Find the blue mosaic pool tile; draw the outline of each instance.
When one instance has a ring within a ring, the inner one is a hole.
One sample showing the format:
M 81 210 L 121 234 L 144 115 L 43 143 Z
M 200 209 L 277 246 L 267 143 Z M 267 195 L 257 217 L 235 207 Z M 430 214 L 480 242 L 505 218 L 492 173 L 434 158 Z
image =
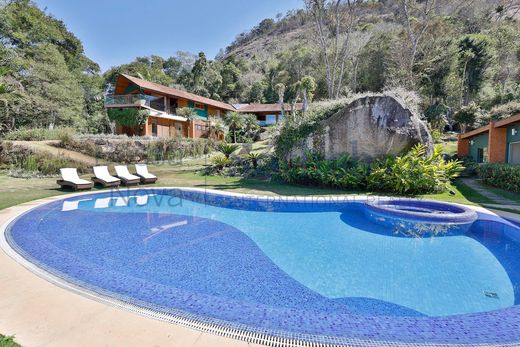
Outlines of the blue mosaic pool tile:
M 96 211 L 91 207 L 61 213 L 61 201 L 37 208 L 23 216 L 10 226 L 7 235 L 9 243 L 26 258 L 59 277 L 95 292 L 161 312 L 197 317 L 201 320 L 282 337 L 289 336 L 317 342 L 354 339 L 408 343 L 423 342 L 444 344 L 453 343 L 510 343 L 520 341 L 520 305 L 493 311 L 450 316 L 430 317 L 407 307 L 371 298 L 357 297 L 328 298 L 308 288 L 287 274 L 265 254 L 252 239 L 239 229 L 214 219 L 138 207 L 130 213 L 123 213 L 113 206 L 105 211 Z M 236 210 L 273 211 L 285 213 L 326 212 L 339 212 L 344 222 L 362 228 L 357 210 L 363 207 L 358 203 L 301 203 L 252 200 L 180 191 L 159 191 L 197 202 Z M 520 235 L 517 228 L 495 220 L 478 220 L 464 235 L 485 245 L 497 258 L 514 284 L 515 304 L 519 301 L 520 266 L 520 244 L 511 241 Z M 387 230 L 370 223 L 365 231 L 383 235 Z M 109 197 L 108 193 L 94 195 L 98 198 Z M 67 200 L 79 201 L 82 197 Z

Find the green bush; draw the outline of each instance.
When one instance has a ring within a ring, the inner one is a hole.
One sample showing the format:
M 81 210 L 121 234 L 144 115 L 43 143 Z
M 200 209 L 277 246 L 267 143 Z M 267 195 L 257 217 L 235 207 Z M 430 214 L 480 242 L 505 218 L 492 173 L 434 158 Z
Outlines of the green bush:
M 445 161 L 442 157 L 441 147 L 437 145 L 432 156 L 427 156 L 425 145 L 418 145 L 403 156 L 389 157 L 383 160 L 378 160 L 370 165 L 358 162 L 347 155 L 335 160 L 325 160 L 316 155 L 309 155 L 305 161 L 299 160 L 280 163 L 280 178 L 286 182 L 307 185 L 327 186 L 342 189 L 351 189 L 403 194 L 422 194 L 446 191 L 451 181 L 462 171 L 463 167 L 459 161 Z
M 436 146 L 432 155 L 428 157 L 425 145 L 417 145 L 406 154 L 402 156 L 390 157 L 383 160 L 379 160 L 372 164 L 367 186 L 369 190 L 402 194 L 423 194 L 446 191 L 449 187 L 451 180 L 457 177 L 463 169 L 462 163 L 456 160 L 450 161 L 445 161 L 442 157 L 442 147 Z
M 513 192 L 520 193 L 520 166 L 516 165 L 506 164 L 482 164 L 477 169 L 479 177 L 483 180 L 484 183 L 489 185 Z
M 72 128 L 56 128 L 52 129 L 44 128 L 21 128 L 9 132 L 4 135 L 4 140 L 17 141 L 33 141 L 56 140 L 60 140 L 65 137 L 69 137 L 75 135 L 75 130 Z
M 280 177 L 285 181 L 289 183 L 308 185 L 327 186 L 342 189 L 362 189 L 366 187 L 366 181 L 368 174 L 368 165 L 354 161 L 350 156 L 346 155 L 334 160 L 325 160 L 316 154 L 311 154 L 306 161 L 299 160 L 280 163 Z

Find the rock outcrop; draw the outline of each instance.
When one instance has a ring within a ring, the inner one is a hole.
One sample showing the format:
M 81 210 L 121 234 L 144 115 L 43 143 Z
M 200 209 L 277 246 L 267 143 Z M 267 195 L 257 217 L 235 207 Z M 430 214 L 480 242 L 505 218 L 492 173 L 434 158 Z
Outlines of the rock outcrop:
M 426 125 L 421 119 L 396 98 L 386 95 L 364 97 L 357 99 L 329 118 L 322 121 L 318 129 L 294 146 L 288 155 L 288 159 L 304 156 L 306 152 L 310 150 L 319 152 L 327 159 L 334 159 L 347 153 L 356 159 L 369 162 L 389 154 L 396 155 L 419 143 L 423 143 L 431 150 L 433 146 L 433 141 Z

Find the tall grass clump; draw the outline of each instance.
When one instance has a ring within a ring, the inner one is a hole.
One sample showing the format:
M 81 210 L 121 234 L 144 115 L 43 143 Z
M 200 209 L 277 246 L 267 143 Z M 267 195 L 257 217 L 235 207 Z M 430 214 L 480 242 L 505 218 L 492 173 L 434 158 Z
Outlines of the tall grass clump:
M 216 145 L 214 141 L 207 139 L 189 139 L 180 137 L 168 138 L 133 137 L 123 136 L 84 135 L 76 136 L 64 136 L 56 146 L 77 151 L 90 156 L 106 160 L 110 162 L 125 163 L 131 163 L 143 161 L 161 162 L 162 161 L 177 161 L 187 158 L 191 158 L 200 157 L 212 151 Z
M 0 146 L 0 169 L 10 175 L 16 177 L 29 177 L 52 176 L 58 176 L 60 172 L 60 168 L 71 167 L 77 167 L 79 172 L 87 172 L 87 168 L 84 164 L 78 163 L 62 157 L 57 157 L 50 154 L 42 153 L 37 153 L 22 147 L 13 145 L 8 142 L 3 142 Z
M 13 130 L 3 135 L 4 140 L 15 141 L 35 141 L 56 140 L 60 140 L 65 137 L 69 137 L 73 136 L 77 132 L 72 128 L 56 128 L 52 129 L 44 128 L 22 128 Z

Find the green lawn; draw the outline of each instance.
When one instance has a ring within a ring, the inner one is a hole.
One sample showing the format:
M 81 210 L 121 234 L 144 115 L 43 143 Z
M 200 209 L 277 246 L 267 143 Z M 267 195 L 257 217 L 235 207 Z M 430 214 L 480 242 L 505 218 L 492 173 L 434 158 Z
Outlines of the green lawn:
M 453 155 L 457 154 L 457 141 L 444 141 L 438 144 L 442 147 L 444 153 L 446 153 L 450 155 Z
M 367 194 L 363 192 L 334 190 L 333 189 L 287 185 L 279 182 L 271 182 L 259 179 L 245 179 L 233 177 L 203 176 L 197 172 L 204 166 L 204 160 L 190 160 L 180 164 L 150 165 L 150 171 L 156 173 L 159 178 L 158 184 L 150 187 L 163 186 L 196 187 L 243 193 L 267 195 L 281 195 L 285 196 L 298 195 L 304 196 L 313 195 L 333 195 L 356 194 Z M 39 178 L 29 179 L 13 178 L 0 174 L 0 209 L 26 202 L 42 198 L 70 193 L 71 192 L 59 190 L 56 184 L 56 178 Z M 461 182 L 456 180 L 452 188 L 453 194 L 448 193 L 425 195 L 420 197 L 435 200 L 468 204 L 479 204 L 494 203 L 491 200 L 481 195 Z M 84 179 L 89 179 L 91 175 L 85 175 Z M 520 199 L 517 193 L 515 198 Z

